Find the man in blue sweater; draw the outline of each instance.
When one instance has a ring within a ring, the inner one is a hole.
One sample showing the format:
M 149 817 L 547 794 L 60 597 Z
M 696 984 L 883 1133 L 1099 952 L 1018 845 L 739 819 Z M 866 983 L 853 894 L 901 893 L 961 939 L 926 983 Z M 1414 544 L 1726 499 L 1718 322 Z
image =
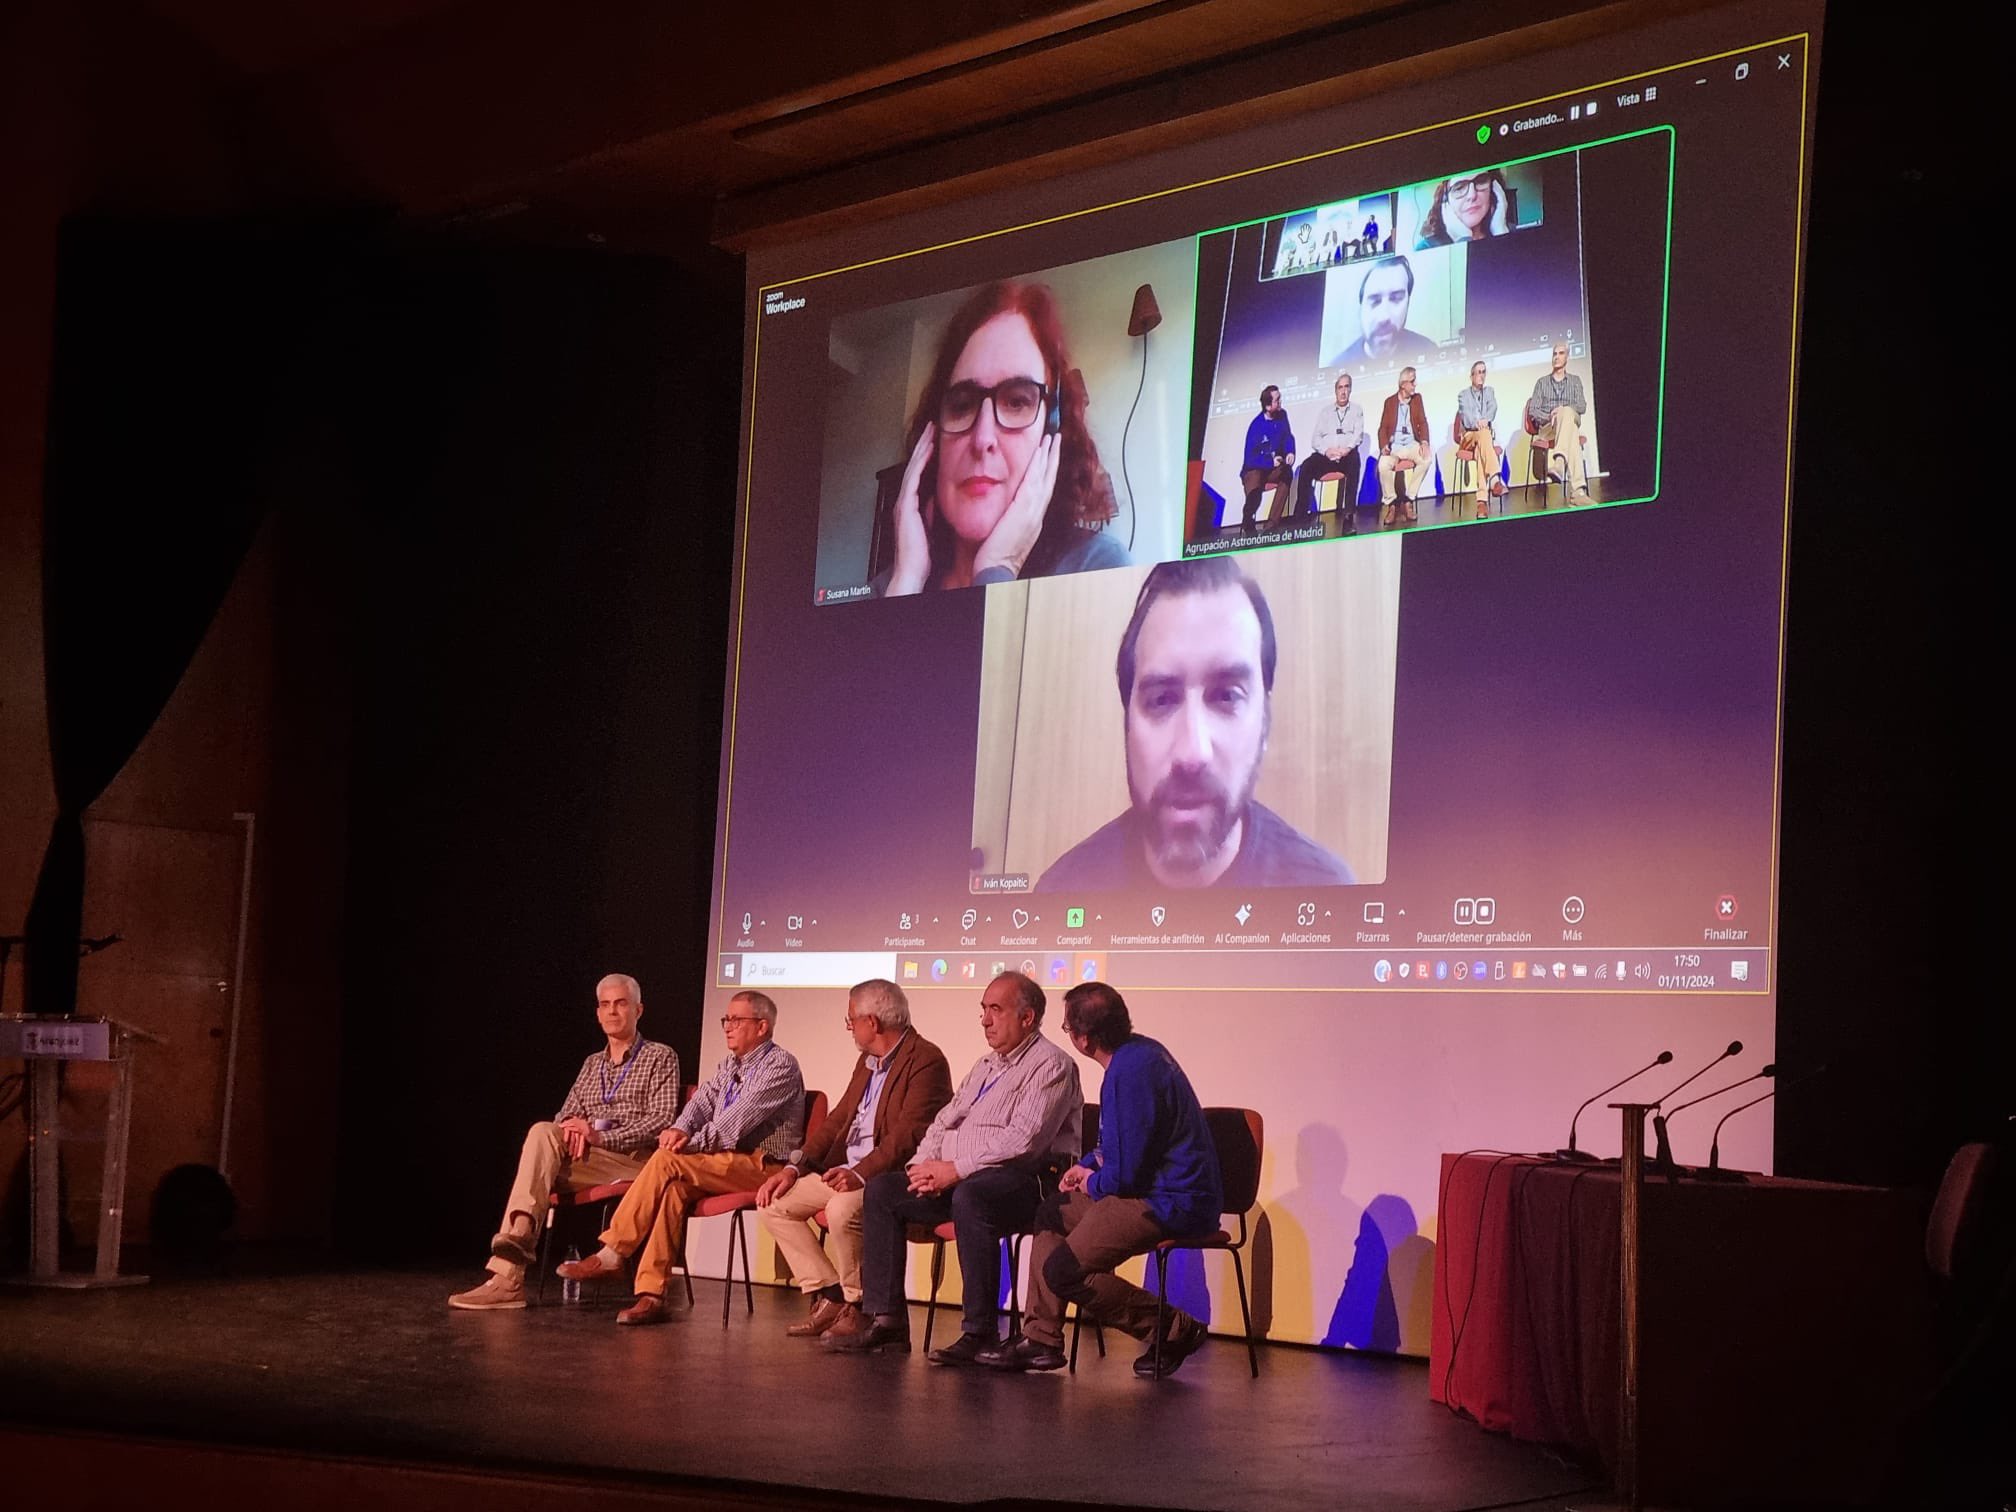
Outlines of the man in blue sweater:
M 1242 527 L 1248 535 L 1256 532 L 1256 517 L 1261 495 L 1269 486 L 1283 489 L 1293 479 L 1296 445 L 1292 427 L 1285 414 L 1278 386 L 1270 384 L 1260 394 L 1260 411 L 1248 426 L 1242 464 L 1242 485 L 1246 491 Z
M 1202 1109 L 1185 1074 L 1162 1044 L 1134 1032 L 1124 999 L 1105 983 L 1090 982 L 1067 991 L 1064 1030 L 1076 1049 L 1105 1068 L 1098 1145 L 1069 1169 L 1036 1220 L 1023 1334 L 977 1355 L 977 1362 L 1007 1370 L 1052 1370 L 1067 1364 L 1062 1348 L 1065 1303 L 1076 1302 L 1091 1319 L 1123 1330 L 1150 1345 L 1133 1367 L 1139 1377 L 1155 1374 L 1156 1296 L 1112 1274 L 1118 1264 L 1168 1238 L 1212 1233 L 1222 1217 L 1222 1183 L 1216 1152 Z M 1170 1374 L 1207 1339 L 1205 1326 L 1187 1313 L 1171 1308 L 1162 1344 L 1162 1375 Z

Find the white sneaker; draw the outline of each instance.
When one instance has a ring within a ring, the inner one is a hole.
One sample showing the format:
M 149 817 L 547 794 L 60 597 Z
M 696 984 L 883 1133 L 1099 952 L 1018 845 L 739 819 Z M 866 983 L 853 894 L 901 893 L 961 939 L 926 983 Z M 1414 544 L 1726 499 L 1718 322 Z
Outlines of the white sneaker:
M 508 1279 L 502 1275 L 492 1274 L 485 1282 L 475 1288 L 450 1296 L 449 1305 L 454 1308 L 468 1310 L 522 1310 L 527 1306 L 522 1279 Z

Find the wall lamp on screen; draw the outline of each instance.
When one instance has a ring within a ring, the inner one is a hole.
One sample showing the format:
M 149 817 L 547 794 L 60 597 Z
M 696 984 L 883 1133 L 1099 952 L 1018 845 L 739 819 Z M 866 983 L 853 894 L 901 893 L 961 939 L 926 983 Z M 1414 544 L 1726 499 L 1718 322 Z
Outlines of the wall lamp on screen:
M 1131 553 L 1134 543 L 1135 524 L 1138 514 L 1127 464 L 1127 443 L 1134 417 L 1145 389 L 1149 333 L 1162 322 L 1163 317 L 1151 284 L 1144 283 L 1135 291 L 1128 327 L 1129 338 L 1139 337 L 1142 343 L 1142 369 L 1136 397 L 1123 432 L 1121 455 L 1123 478 L 1128 489 L 1130 519 L 1128 545 Z

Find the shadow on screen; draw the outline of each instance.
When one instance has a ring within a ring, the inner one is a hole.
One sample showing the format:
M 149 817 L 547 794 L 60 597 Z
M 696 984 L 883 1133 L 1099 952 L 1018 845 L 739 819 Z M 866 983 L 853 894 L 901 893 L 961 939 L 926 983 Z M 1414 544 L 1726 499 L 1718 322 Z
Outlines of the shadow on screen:
M 1345 1346 L 1382 1352 L 1419 1354 L 1426 1351 L 1431 1321 L 1433 1243 L 1419 1232 L 1412 1205 L 1399 1195 L 1385 1194 L 1374 1197 L 1363 1211 L 1350 1269 L 1321 1342 L 1330 1346 Z

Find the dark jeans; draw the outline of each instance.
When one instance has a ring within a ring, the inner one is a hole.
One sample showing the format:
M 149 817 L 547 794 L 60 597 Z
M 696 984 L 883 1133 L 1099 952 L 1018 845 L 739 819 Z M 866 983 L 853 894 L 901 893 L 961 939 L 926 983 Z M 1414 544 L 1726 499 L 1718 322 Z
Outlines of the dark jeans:
M 1356 447 L 1335 462 L 1320 452 L 1314 453 L 1300 464 L 1297 473 L 1296 514 L 1317 514 L 1314 492 L 1317 481 L 1328 473 L 1341 473 L 1337 512 L 1347 534 L 1355 529 L 1355 507 L 1361 476 L 1361 455 Z
M 862 1310 L 871 1316 L 904 1317 L 903 1283 L 907 1224 L 933 1225 L 952 1220 L 963 1285 L 963 1331 L 989 1338 L 998 1337 L 997 1311 L 1000 1283 L 999 1242 L 1006 1234 L 1028 1232 L 1046 1189 L 1033 1169 L 985 1168 L 958 1182 L 949 1194 L 912 1195 L 904 1169 L 882 1173 L 867 1184 L 863 1206 Z

